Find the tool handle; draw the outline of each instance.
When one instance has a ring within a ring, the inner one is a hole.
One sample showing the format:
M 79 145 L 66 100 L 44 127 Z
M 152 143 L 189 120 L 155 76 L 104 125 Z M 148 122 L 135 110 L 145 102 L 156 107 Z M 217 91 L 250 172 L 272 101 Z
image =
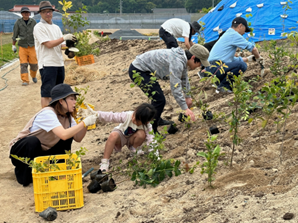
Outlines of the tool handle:
M 92 168 L 91 168 L 82 175 L 82 178 L 86 177 L 88 174 L 94 170 L 93 166 Z

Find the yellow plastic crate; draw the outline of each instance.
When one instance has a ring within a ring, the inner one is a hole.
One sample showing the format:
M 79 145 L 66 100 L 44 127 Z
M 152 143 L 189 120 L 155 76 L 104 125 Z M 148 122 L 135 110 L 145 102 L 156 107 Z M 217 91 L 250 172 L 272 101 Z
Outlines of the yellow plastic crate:
M 80 208 L 84 206 L 83 196 L 82 177 L 82 169 L 80 157 L 79 159 L 80 163 L 78 169 L 74 169 L 67 170 L 66 159 L 70 156 L 66 155 L 55 155 L 57 160 L 62 162 L 57 164 L 61 170 L 50 171 L 48 172 L 38 172 L 37 174 L 35 169 L 32 169 L 33 185 L 34 190 L 35 208 L 35 212 L 41 212 L 49 207 L 53 207 L 57 210 L 62 210 L 75 209 Z M 34 159 L 35 162 L 42 163 L 47 160 L 49 156 L 41 156 Z M 77 158 L 76 154 L 73 154 L 72 157 Z
M 87 130 L 91 130 L 96 128 L 96 124 L 94 124 L 92 125 L 87 127 Z M 75 119 L 76 123 L 78 124 L 84 119 L 80 118 L 76 118 L 78 119 Z M 87 109 L 87 108 L 83 102 L 80 106 L 81 108 L 86 109 Z M 95 106 L 91 104 L 87 103 L 88 104 L 90 108 L 94 110 L 94 108 Z

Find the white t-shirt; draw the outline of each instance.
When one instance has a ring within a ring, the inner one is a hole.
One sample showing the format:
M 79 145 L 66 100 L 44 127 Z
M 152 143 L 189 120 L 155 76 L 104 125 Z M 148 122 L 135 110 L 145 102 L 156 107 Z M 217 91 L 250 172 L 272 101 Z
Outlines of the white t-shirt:
M 171 34 L 176 38 L 185 37 L 189 38 L 190 32 L 190 24 L 187 22 L 181 19 L 175 18 L 165 21 L 161 26 L 161 27 Z
M 31 129 L 30 127 L 30 132 L 32 132 L 42 129 L 48 132 L 55 128 L 59 126 L 61 126 L 61 124 L 58 119 L 57 116 L 54 111 L 50 110 L 44 110 L 37 115 L 34 120 Z M 71 127 L 75 126 L 77 124 L 73 118 L 72 116 L 71 118 Z
M 40 22 L 35 25 L 33 33 L 34 35 L 35 45 L 36 55 L 37 53 L 38 65 L 39 69 L 42 69 L 44 65 L 45 66 L 59 67 L 64 66 L 64 62 L 61 50 L 61 44 L 52 48 L 48 48 L 44 45 L 42 43 L 53 40 L 56 40 L 62 37 L 63 35 L 58 25 L 53 24 L 49 24 L 44 20 L 41 18 Z

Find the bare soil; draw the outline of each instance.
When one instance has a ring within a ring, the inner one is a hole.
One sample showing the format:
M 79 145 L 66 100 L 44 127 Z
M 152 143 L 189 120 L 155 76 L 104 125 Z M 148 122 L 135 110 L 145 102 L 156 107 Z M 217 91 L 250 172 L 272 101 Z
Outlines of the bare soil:
M 171 94 L 169 82 L 159 81 L 168 100 L 162 117 L 175 121 L 179 130 L 175 135 L 167 135 L 163 157 L 177 159 L 192 166 L 198 161 L 204 161 L 195 154 L 205 149 L 204 142 L 207 137 L 207 129 L 214 124 L 219 128 L 218 143 L 227 156 L 220 159 L 213 190 L 209 188 L 205 176 L 200 174 L 200 169 L 196 169 L 193 174 L 186 173 L 166 180 L 156 187 L 139 188 L 130 180 L 122 182 L 114 192 L 91 194 L 86 188 L 90 181 L 88 176 L 83 180 L 84 194 L 84 208 L 58 212 L 57 222 L 127 222 L 131 223 L 144 222 L 178 222 L 229 223 L 247 222 L 261 223 L 284 222 L 283 216 L 287 213 L 293 213 L 294 217 L 288 222 L 298 222 L 298 189 L 297 185 L 298 179 L 298 153 L 297 106 L 288 120 L 284 138 L 282 161 L 280 163 L 280 149 L 283 137 L 281 132 L 277 133 L 275 124 L 271 123 L 259 139 L 257 131 L 258 122 L 247 123 L 243 121 L 239 131 L 243 140 L 241 145 L 237 146 L 232 169 L 225 164 L 230 156 L 232 143 L 230 139 L 229 127 L 226 123 L 217 121 L 203 121 L 199 108 L 193 109 L 198 118 L 188 131 L 178 120 L 180 109 Z M 79 87 L 89 86 L 90 90 L 86 96 L 86 102 L 93 104 L 96 110 L 120 112 L 133 109 L 140 104 L 148 100 L 138 87 L 130 88 L 131 81 L 128 75 L 129 65 L 137 55 L 152 49 L 165 48 L 165 44 L 161 41 L 128 40 L 124 41 L 114 40 L 97 44 L 101 52 L 100 56 L 95 58 L 95 64 L 79 67 L 72 63 L 67 66 L 67 83 Z M 9 80 L 7 89 L 1 91 L 0 148 L 1 157 L 0 180 L 0 222 L 44 222 L 35 211 L 32 185 L 23 187 L 17 183 L 14 174 L 14 169 L 8 157 L 9 151 L 8 144 L 40 108 L 40 79 L 37 84 L 31 82 L 29 86 L 22 88 L 18 68 L 6 75 Z M 73 152 L 82 146 L 88 149 L 87 155 L 82 158 L 83 173 L 91 167 L 97 169 L 103 155 L 105 143 L 110 132 L 116 124 L 101 124 L 89 132 L 81 143 L 73 143 Z M 231 112 L 228 102 L 232 100 L 233 95 L 217 95 L 209 85 L 206 89 L 208 96 L 208 102 L 213 113 L 225 112 L 226 114 Z M 126 163 L 130 158 L 128 149 L 123 147 L 123 152 L 111 155 L 111 167 L 116 167 L 121 159 Z M 260 74 L 260 67 L 250 63 L 245 75 L 248 80 Z M 272 74 L 267 69 L 265 78 L 254 84 L 254 91 L 259 90 L 264 83 L 272 78 Z M 198 70 L 188 72 L 193 86 L 202 87 L 197 74 Z M 116 183 L 125 180 L 125 176 L 118 175 L 114 177 Z M 267 68 L 272 64 L 268 56 L 264 53 Z M 284 58 L 284 64 L 288 62 L 289 58 Z M 0 88 L 4 85 L 1 80 Z

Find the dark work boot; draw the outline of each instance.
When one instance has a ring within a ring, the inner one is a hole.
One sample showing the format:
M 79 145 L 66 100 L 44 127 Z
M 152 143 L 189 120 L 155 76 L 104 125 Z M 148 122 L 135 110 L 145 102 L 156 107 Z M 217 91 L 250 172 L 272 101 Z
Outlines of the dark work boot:
M 158 124 L 158 126 L 170 125 L 174 123 L 173 121 L 163 120 L 165 119 L 160 118 Z

